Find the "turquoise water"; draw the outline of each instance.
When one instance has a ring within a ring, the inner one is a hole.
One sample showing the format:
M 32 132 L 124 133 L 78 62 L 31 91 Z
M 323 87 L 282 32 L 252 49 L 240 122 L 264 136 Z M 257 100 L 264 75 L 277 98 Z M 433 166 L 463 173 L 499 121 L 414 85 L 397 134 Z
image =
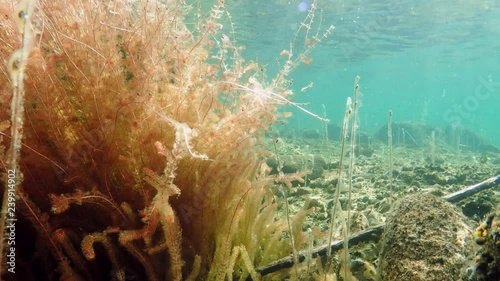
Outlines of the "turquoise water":
M 473 130 L 496 145 L 500 145 L 500 1 L 471 0 L 465 1 L 430 1 L 362 0 L 358 1 L 324 0 L 317 3 L 318 11 L 315 16 L 312 32 L 326 29 L 330 24 L 335 26 L 334 32 L 311 53 L 312 62 L 309 66 L 303 65 L 294 71 L 291 76 L 294 80 L 293 88 L 296 93 L 295 101 L 311 103 L 306 108 L 322 116 L 324 103 L 330 122 L 341 124 L 346 98 L 352 96 L 354 76 L 361 76 L 362 107 L 359 112 L 361 130 L 375 132 L 386 123 L 388 110 L 393 110 L 394 122 L 403 121 L 428 123 L 437 128 L 443 128 L 454 123 Z M 301 12 L 298 7 L 301 1 L 238 0 L 227 2 L 228 11 L 232 14 L 238 43 L 247 47 L 243 54 L 247 60 L 255 60 L 266 65 L 268 77 L 273 77 L 278 68 L 276 61 L 281 51 L 288 48 L 291 39 L 307 12 Z M 321 122 L 292 108 L 295 116 L 290 120 L 290 126 L 322 128 Z M 305 35 L 301 33 L 295 43 L 297 51 L 303 48 Z M 311 82 L 315 85 L 304 94 L 299 90 Z M 312 1 L 303 0 L 309 8 Z

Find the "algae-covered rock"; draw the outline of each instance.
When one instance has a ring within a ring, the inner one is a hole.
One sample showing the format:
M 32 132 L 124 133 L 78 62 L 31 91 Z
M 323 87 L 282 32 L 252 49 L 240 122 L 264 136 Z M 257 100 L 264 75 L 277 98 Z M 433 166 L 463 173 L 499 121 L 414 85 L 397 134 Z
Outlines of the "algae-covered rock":
M 467 226 L 465 218 L 456 207 L 435 196 L 429 195 L 416 194 L 407 196 L 396 203 L 388 218 L 386 227 L 382 240 L 382 252 L 380 258 L 380 266 L 379 270 L 380 280 L 389 281 L 393 280 L 418 281 L 422 280 L 429 281 L 434 280 L 438 281 L 458 280 L 464 275 L 466 258 L 472 253 L 471 248 L 473 244 L 470 228 Z
M 500 212 L 488 215 L 484 221 L 478 226 L 474 232 L 476 243 L 481 246 L 481 247 L 474 258 L 475 264 L 467 270 L 467 281 L 491 281 L 500 280 Z
M 321 177 L 324 171 L 327 166 L 326 162 L 322 156 L 316 155 L 280 155 L 280 161 L 282 165 L 282 171 L 286 174 L 290 174 L 307 170 L 311 172 L 308 175 L 308 180 L 313 180 Z M 271 174 L 278 174 L 278 163 L 275 157 L 271 157 L 266 160 L 267 165 L 272 168 Z

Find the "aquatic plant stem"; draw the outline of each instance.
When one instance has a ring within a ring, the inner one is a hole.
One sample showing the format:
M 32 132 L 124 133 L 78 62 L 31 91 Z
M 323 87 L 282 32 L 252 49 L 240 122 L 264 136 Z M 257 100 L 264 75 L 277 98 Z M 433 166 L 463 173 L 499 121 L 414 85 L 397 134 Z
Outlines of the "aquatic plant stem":
M 392 157 L 392 114 L 393 116 L 392 110 L 389 110 L 388 115 L 388 151 L 389 151 L 388 168 L 389 172 L 388 170 L 389 183 L 392 190 L 392 181 L 393 169 L 392 162 L 393 164 Z
M 328 131 L 328 122 L 324 121 L 323 120 L 323 124 L 325 137 L 326 147 L 328 143 L 329 142 Z M 324 120 L 328 120 L 327 117 L 326 108 L 324 104 L 322 104 L 323 110 L 323 116 Z
M 348 197 L 346 209 L 347 209 L 346 227 L 344 233 L 344 259 L 345 263 L 344 270 L 344 279 L 346 279 L 348 275 L 349 266 L 350 262 L 348 248 L 348 242 L 350 223 L 351 202 L 352 194 L 353 173 L 355 154 L 355 135 L 357 123 L 356 122 L 359 93 L 359 81 L 360 77 L 356 75 L 354 83 L 354 99 L 352 113 L 351 136 L 350 135 L 351 140 L 349 168 L 348 173 Z
M 8 215 L 10 219 L 15 219 L 15 211 L 8 213 L 9 207 L 13 204 L 13 210 L 15 210 L 15 201 L 17 190 L 20 186 L 22 181 L 22 174 L 18 166 L 21 147 L 21 142 L 23 134 L 24 110 L 24 72 L 29 53 L 33 42 L 33 28 L 31 24 L 31 18 L 35 4 L 35 0 L 26 0 L 20 2 L 16 8 L 14 14 L 19 32 L 22 34 L 21 47 L 12 53 L 7 66 L 11 81 L 12 89 L 11 112 L 11 143 L 6 155 L 7 163 L 7 177 L 4 178 L 5 182 L 0 223 L 0 233 L 2 236 L 0 246 L 0 270 L 3 266 L 5 227 Z
M 330 245 L 332 241 L 333 237 L 334 220 L 336 215 L 337 208 L 341 208 L 339 201 L 340 191 L 342 187 L 343 169 L 344 154 L 345 150 L 345 145 L 347 134 L 349 120 L 352 110 L 351 106 L 352 102 L 350 96 L 346 103 L 346 108 L 345 115 L 343 123 L 342 138 L 341 152 L 339 164 L 338 169 L 338 179 L 336 192 L 333 207 L 331 214 L 331 221 L 329 234 L 328 245 Z M 330 258 L 332 250 L 328 249 L 327 254 L 327 258 Z

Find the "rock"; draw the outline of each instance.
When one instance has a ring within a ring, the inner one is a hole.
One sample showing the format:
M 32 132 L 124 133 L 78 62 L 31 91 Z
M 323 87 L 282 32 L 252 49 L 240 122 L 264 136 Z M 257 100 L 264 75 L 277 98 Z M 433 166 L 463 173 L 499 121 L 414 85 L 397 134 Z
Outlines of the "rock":
M 328 123 L 327 128 L 328 132 L 328 136 L 329 140 L 334 141 L 340 141 L 341 139 L 342 132 L 342 128 L 340 125 L 333 123 Z
M 375 150 L 373 146 L 369 145 L 362 144 L 355 146 L 355 155 L 362 155 L 366 157 L 371 157 L 373 154 Z
M 491 144 L 480 144 L 482 145 L 478 145 L 478 148 L 477 146 L 479 152 L 488 153 L 488 152 L 495 153 L 500 153 L 500 149 L 497 147 Z
M 302 133 L 302 137 L 306 139 L 312 139 L 317 140 L 321 138 L 321 135 L 319 130 L 309 129 L 308 130 L 304 130 Z
M 300 188 L 294 189 L 294 192 L 292 192 L 288 195 L 291 197 L 300 196 L 309 195 L 311 192 L 309 188 L 305 188 L 304 187 Z
M 319 212 L 324 212 L 326 209 L 323 202 L 322 202 L 320 197 L 311 197 L 310 200 L 309 207 L 314 207 Z
M 451 124 L 445 128 L 444 132 L 445 140 L 451 147 L 457 150 L 472 151 L 482 152 L 485 153 L 489 152 L 494 153 L 500 153 L 500 149 L 492 144 L 482 136 L 470 129 L 463 127 L 465 126 L 455 124 Z
M 465 276 L 464 264 L 468 256 L 472 253 L 473 241 L 470 235 L 471 229 L 467 226 L 465 218 L 456 207 L 435 196 L 424 194 L 417 194 L 407 196 L 396 203 L 392 212 L 388 217 L 382 240 L 382 250 L 380 258 L 380 276 L 383 281 L 399 281 L 403 280 L 420 281 L 454 281 L 459 280 Z
M 440 137 L 439 130 L 437 128 L 427 124 L 407 122 L 393 122 L 391 126 L 392 128 L 392 142 L 394 146 L 417 147 L 424 147 L 429 144 L 429 139 L 433 131 L 437 132 L 436 133 L 436 138 Z M 388 135 L 387 133 L 388 129 L 387 124 L 378 130 L 375 137 L 386 144 L 388 140 Z
M 326 178 L 324 177 L 320 177 L 310 182 L 309 185 L 312 188 L 317 188 L 324 189 L 328 192 L 334 192 L 338 182 L 338 178 L 336 177 L 330 177 Z
M 403 164 L 402 169 L 400 169 L 404 172 L 412 171 L 414 168 L 413 166 L 407 164 Z
M 307 176 L 308 181 L 316 179 L 322 176 L 324 171 L 327 166 L 326 162 L 321 156 L 317 155 L 285 155 L 280 157 L 280 161 L 283 167 L 282 168 L 283 173 L 288 174 L 295 173 L 301 171 L 309 170 L 310 172 Z M 277 160 L 273 157 L 271 157 L 266 160 L 266 164 L 272 169 L 271 174 L 277 174 Z
M 462 213 L 467 216 L 473 218 L 478 219 L 478 220 L 482 218 L 493 210 L 497 202 L 496 198 L 490 194 L 486 193 L 482 193 L 461 202 L 462 208 Z
M 309 179 L 316 179 L 322 177 L 324 171 L 327 166 L 327 164 L 323 157 L 322 157 L 318 155 L 314 155 L 313 159 L 312 172 L 309 177 Z

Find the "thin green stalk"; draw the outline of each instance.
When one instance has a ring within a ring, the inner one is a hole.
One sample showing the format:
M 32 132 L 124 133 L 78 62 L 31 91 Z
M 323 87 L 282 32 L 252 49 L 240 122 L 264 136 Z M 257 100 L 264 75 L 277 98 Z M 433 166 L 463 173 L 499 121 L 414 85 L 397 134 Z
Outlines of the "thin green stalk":
M 393 115 L 391 110 L 389 110 L 388 117 L 388 145 L 389 155 L 388 166 L 389 172 L 388 170 L 389 183 L 392 189 L 392 181 L 393 171 L 392 162 L 393 164 L 392 157 L 392 115 Z
M 355 154 L 355 135 L 357 123 L 357 112 L 359 93 L 359 81 L 360 77 L 356 76 L 354 83 L 354 99 L 353 108 L 352 115 L 353 113 L 351 128 L 351 136 L 350 159 L 348 175 L 349 178 L 348 183 L 348 189 L 347 212 L 347 219 L 346 228 L 344 232 L 344 241 L 343 245 L 344 249 L 344 259 L 345 263 L 344 270 L 344 278 L 347 278 L 347 273 L 350 262 L 348 247 L 350 220 L 352 189 L 352 183 L 353 173 Z
M 327 148 L 329 140 L 328 133 L 328 123 L 329 122 L 323 121 L 324 131 L 326 146 Z M 324 120 L 329 120 L 327 119 L 326 108 L 324 104 L 323 104 L 322 103 L 323 111 L 323 116 Z
M 331 250 L 330 246 L 332 242 L 333 236 L 334 221 L 336 214 L 337 209 L 341 209 L 339 202 L 340 191 L 342 187 L 343 175 L 343 163 L 344 159 L 345 145 L 347 134 L 349 120 L 352 110 L 351 106 L 352 102 L 350 96 L 347 100 L 346 107 L 345 115 L 343 123 L 342 138 L 341 152 L 338 170 L 338 179 L 336 193 L 334 201 L 334 204 L 331 215 L 331 223 L 330 227 L 328 244 L 327 255 L 327 259 L 329 259 L 331 255 Z

